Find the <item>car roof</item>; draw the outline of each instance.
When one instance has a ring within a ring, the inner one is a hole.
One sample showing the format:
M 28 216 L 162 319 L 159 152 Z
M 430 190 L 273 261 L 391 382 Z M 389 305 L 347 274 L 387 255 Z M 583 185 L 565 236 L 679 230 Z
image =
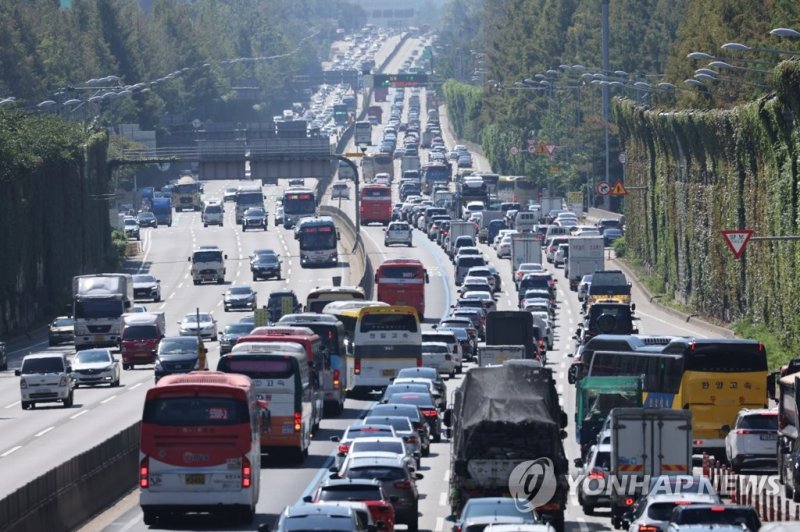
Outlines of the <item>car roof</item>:
M 22 360 L 35 359 L 39 359 L 52 358 L 57 357 L 65 360 L 66 353 L 52 352 L 44 352 L 42 353 L 34 353 L 26 355 Z

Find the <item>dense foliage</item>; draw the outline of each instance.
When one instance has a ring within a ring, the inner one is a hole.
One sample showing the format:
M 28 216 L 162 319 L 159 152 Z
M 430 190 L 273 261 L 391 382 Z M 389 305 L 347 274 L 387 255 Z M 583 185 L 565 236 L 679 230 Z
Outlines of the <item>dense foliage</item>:
M 106 157 L 107 138 L 104 132 L 88 135 L 74 125 L 52 117 L 39 117 L 0 111 L 0 239 L 4 250 L 0 259 L 0 334 L 24 327 L 45 316 L 63 312 L 63 307 L 71 296 L 71 279 L 75 274 L 94 272 L 115 267 L 118 255 L 110 240 Z
M 451 0 L 446 7 L 434 64 L 437 74 L 452 80 L 444 88 L 449 117 L 466 139 L 481 143 L 495 171 L 510 174 L 523 174 L 538 184 L 546 184 L 559 191 L 576 190 L 584 183 L 590 192 L 594 183 L 605 177 L 605 145 L 601 87 L 581 75 L 601 72 L 601 0 Z M 721 51 L 722 43 L 734 41 L 765 48 L 797 47 L 767 35 L 772 27 L 783 26 L 793 27 L 800 23 L 800 3 L 788 0 L 753 2 L 741 0 L 609 0 L 609 76 L 627 83 L 626 88 L 610 87 L 611 96 L 629 98 L 656 108 L 730 106 L 769 91 L 753 84 L 770 84 L 766 75 L 742 70 L 721 71 L 721 76 L 741 77 L 745 82 L 711 84 L 711 90 L 700 94 L 682 82 L 709 61 L 687 60 L 688 52 L 700 51 L 725 57 L 734 55 L 733 65 L 769 70 L 776 62 L 776 55 Z M 558 145 L 555 156 L 508 155 L 511 146 L 524 150 L 529 139 Z M 619 142 L 615 123 L 610 125 L 610 176 L 612 183 L 624 175 L 618 160 Z M 676 91 L 647 94 L 631 85 L 641 81 L 653 86 L 666 81 L 676 85 Z M 737 61 L 735 57 L 761 60 L 765 64 Z M 537 84 L 521 85 L 526 78 Z
M 337 0 L 194 0 L 190 2 L 155 0 L 146 12 L 137 0 L 73 0 L 69 8 L 61 8 L 55 0 L 31 0 L 23 2 L 0 2 L 0 98 L 12 96 L 32 106 L 46 99 L 64 100 L 94 94 L 82 88 L 85 81 L 113 75 L 119 76 L 123 85 L 158 81 L 149 91 L 113 104 L 114 122 L 137 122 L 145 129 L 151 129 L 166 114 L 218 120 L 235 120 L 238 114 L 253 121 L 255 110 L 271 117 L 273 107 L 291 98 L 292 75 L 319 70 L 337 28 L 350 29 L 364 23 L 363 11 Z M 236 81 L 252 79 L 265 89 L 261 103 L 248 102 L 245 110 L 234 100 Z M 275 55 L 283 57 L 258 62 L 246 61 L 224 64 L 219 62 L 239 58 L 269 57 Z M 184 70 L 181 74 L 165 79 L 168 74 Z
M 721 236 L 721 230 L 752 229 L 756 236 L 797 235 L 800 231 L 800 200 L 798 196 L 800 141 L 800 63 L 793 61 L 780 64 L 775 75 L 776 94 L 730 110 L 667 113 L 651 112 L 625 101 L 616 106 L 615 113 L 631 170 L 628 183 L 647 188 L 626 199 L 626 242 L 629 254 L 641 260 L 664 284 L 667 293 L 708 315 L 726 322 L 738 320 L 773 331 L 783 346 L 800 345 L 800 314 L 796 311 L 800 294 L 800 252 L 795 241 L 751 241 L 742 259 L 736 261 Z

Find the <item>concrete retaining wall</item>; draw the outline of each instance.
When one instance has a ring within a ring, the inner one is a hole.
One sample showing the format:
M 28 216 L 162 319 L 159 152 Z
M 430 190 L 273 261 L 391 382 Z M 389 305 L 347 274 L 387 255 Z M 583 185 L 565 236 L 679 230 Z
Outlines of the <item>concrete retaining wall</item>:
M 140 423 L 137 422 L 106 441 L 59 465 L 0 500 L 0 530 L 12 532 L 29 532 L 73 530 L 129 492 L 137 483 Z M 43 456 L 41 461 L 58 460 L 58 456 Z

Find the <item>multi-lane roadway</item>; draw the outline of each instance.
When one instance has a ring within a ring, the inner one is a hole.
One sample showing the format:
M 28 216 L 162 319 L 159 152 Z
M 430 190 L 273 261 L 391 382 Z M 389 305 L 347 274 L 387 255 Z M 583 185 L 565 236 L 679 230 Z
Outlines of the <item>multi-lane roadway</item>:
M 289 231 L 271 225 L 268 232 L 241 232 L 233 222 L 230 208 L 223 228 L 203 228 L 198 213 L 180 214 L 172 227 L 143 230 L 144 251 L 140 261 L 132 264 L 132 271 L 149 271 L 162 281 L 164 303 L 147 304 L 151 310 L 164 310 L 171 333 L 176 332 L 178 319 L 197 308 L 214 312 L 221 326 L 235 321 L 244 314 L 222 312 L 222 286 L 193 286 L 188 276 L 189 266 L 186 260 L 194 247 L 204 244 L 218 244 L 228 255 L 228 282 L 254 284 L 262 303 L 273 288 L 292 287 L 302 299 L 312 287 L 330 283 L 330 277 L 341 274 L 347 283 L 349 270 L 340 268 L 306 270 L 299 267 L 297 246 Z M 0 376 L 0 421 L 0 465 L 5 473 L 0 483 L 4 494 L 30 479 L 33 471 L 39 472 L 113 434 L 139 418 L 144 394 L 154 381 L 151 368 L 124 372 L 122 386 L 116 389 L 79 389 L 73 409 L 40 407 L 33 411 L 20 410 L 17 381 L 10 372 Z M 372 402 L 348 400 L 345 411 L 337 418 L 324 419 L 311 447 L 309 457 L 302 466 L 288 466 L 267 460 L 261 473 L 262 492 L 252 529 L 261 523 L 271 523 L 284 506 L 296 503 L 325 477 L 337 445 L 329 440 L 357 419 Z M 452 266 L 445 254 L 422 234 L 415 230 L 413 248 L 384 248 L 382 227 L 365 227 L 362 231 L 378 252 L 370 258 L 376 265 L 389 258 L 416 258 L 427 266 L 431 280 L 426 289 L 426 319 L 435 320 L 446 314 L 456 297 Z M 433 531 L 449 530 L 448 513 L 449 441 L 432 444 L 431 456 L 423 459 L 420 482 L 420 528 Z M 564 408 L 571 420 L 574 412 L 574 392 L 565 379 L 573 346 L 571 335 L 581 318 L 575 293 L 570 292 L 561 270 L 557 270 L 559 304 L 555 348 L 547 358 L 553 369 Z M 641 333 L 712 336 L 694 324 L 686 324 L 648 303 L 640 294 L 634 291 Z M 129 531 L 145 530 L 135 491 L 85 526 L 85 530 Z M 282 255 L 285 280 L 251 283 L 247 258 L 252 249 L 271 247 Z M 499 309 L 517 309 L 509 261 L 497 259 L 493 249 L 483 245 L 484 254 L 497 265 L 502 277 L 503 291 L 498 301 Z M 606 516 L 584 516 L 573 495 L 566 515 L 568 530 L 598 530 L 611 527 Z M 183 529 L 229 529 L 225 523 L 198 516 L 181 523 Z M 418 43 L 411 39 L 386 71 L 393 72 Z M 222 189 L 235 183 L 228 182 L 206 183 L 207 195 L 221 197 Z M 279 188 L 266 186 L 271 221 Z M 565 443 L 570 460 L 578 456 L 572 429 Z M 342 201 L 342 209 L 352 216 L 356 203 L 354 199 Z M 490 166 L 477 154 L 472 154 L 477 166 L 486 171 Z M 210 358 L 210 366 L 215 368 L 218 351 L 214 343 Z M 456 142 L 445 126 L 445 139 L 449 148 Z M 462 381 L 458 378 L 448 381 L 450 392 Z M 327 197 L 324 202 L 339 205 Z M 425 116 L 423 96 L 421 116 Z

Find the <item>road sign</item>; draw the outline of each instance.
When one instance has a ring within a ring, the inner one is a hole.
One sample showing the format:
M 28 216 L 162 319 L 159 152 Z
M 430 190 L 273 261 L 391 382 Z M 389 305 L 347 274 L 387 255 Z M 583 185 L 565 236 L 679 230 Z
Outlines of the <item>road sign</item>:
M 554 154 L 557 147 L 557 145 L 553 144 L 547 144 L 546 146 L 545 144 L 545 149 L 548 156 L 552 158 Z
M 721 232 L 727 244 L 733 253 L 735 259 L 739 259 L 744 252 L 747 244 L 753 234 L 753 230 L 723 230 Z
M 566 196 L 567 204 L 570 205 L 579 204 L 583 204 L 583 191 L 567 191 Z
M 519 150 L 516 146 L 512 146 L 509 151 L 510 155 L 514 156 L 518 154 L 519 152 Z
M 373 75 L 373 87 L 413 87 L 423 85 L 428 82 L 428 75 L 423 73 L 415 73 L 413 74 L 377 74 Z
M 617 181 L 609 193 L 609 195 L 614 196 L 623 196 L 627 194 L 627 190 L 624 187 L 621 181 Z
M 596 193 L 600 195 L 604 196 L 608 195 L 611 191 L 611 187 L 609 183 L 605 181 L 601 181 L 596 184 L 595 189 Z
M 345 155 L 345 157 L 364 157 L 365 154 L 361 152 L 347 152 L 343 155 Z
M 618 160 L 621 164 L 625 164 L 627 160 L 627 157 L 625 152 L 620 152 L 618 156 Z
M 538 147 L 534 145 L 529 145 L 527 149 L 529 154 L 534 155 L 536 155 L 538 152 Z

